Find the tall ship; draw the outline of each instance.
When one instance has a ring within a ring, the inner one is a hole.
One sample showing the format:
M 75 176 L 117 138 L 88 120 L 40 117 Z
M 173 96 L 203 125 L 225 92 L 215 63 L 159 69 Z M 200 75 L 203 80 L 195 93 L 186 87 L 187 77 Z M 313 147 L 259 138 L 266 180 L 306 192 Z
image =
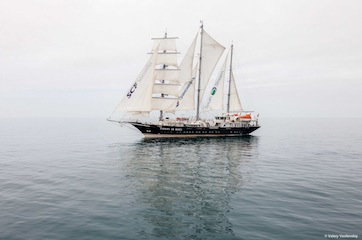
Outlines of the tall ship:
M 200 28 L 182 60 L 179 64 L 177 58 L 179 53 L 176 48 L 177 37 L 168 37 L 166 32 L 163 38 L 151 38 L 154 42 L 148 61 L 116 109 L 107 120 L 121 124 L 131 125 L 140 131 L 146 137 L 193 137 L 202 136 L 206 137 L 247 135 L 260 128 L 258 121 L 258 114 L 256 117 L 253 111 L 244 111 L 239 96 L 234 79 L 232 63 L 233 55 L 233 44 L 228 52 L 224 54 L 225 48 L 211 37 L 204 29 L 202 22 Z M 223 59 L 218 74 L 213 74 L 220 59 Z M 115 112 L 122 112 L 122 117 L 114 119 Z

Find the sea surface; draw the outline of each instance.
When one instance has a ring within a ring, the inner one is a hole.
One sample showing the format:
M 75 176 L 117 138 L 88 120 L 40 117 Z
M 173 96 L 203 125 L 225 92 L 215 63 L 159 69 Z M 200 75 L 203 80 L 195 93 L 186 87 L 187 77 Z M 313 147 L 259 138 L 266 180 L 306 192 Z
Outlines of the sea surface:
M 250 136 L 229 138 L 165 139 L 144 139 L 140 133 L 126 127 L 120 127 L 101 119 L 0 119 L 0 239 L 88 239 L 282 239 L 329 239 L 335 235 L 342 239 L 362 239 L 362 119 L 292 119 L 260 119 L 262 127 Z

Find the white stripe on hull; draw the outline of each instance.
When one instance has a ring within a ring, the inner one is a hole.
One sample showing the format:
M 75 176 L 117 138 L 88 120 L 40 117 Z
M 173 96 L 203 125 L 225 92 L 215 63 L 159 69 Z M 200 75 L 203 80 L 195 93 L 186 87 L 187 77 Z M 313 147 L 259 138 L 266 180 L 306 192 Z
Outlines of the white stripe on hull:
M 241 136 L 244 134 L 153 134 L 145 133 L 144 136 L 146 138 L 175 138 L 200 137 L 217 137 L 234 136 Z

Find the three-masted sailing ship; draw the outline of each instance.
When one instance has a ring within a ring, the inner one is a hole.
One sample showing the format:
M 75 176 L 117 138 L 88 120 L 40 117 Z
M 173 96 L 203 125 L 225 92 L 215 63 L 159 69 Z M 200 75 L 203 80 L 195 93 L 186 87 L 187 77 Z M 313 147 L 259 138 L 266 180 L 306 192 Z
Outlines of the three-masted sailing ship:
M 143 133 L 145 137 L 186 137 L 203 136 L 207 137 L 218 136 L 237 136 L 249 134 L 259 128 L 258 119 L 251 111 L 244 111 L 242 107 L 234 79 L 232 66 L 233 44 L 213 84 L 209 81 L 219 60 L 225 51 L 225 47 L 218 43 L 206 32 L 202 24 L 199 30 L 180 64 L 177 61 L 176 37 L 168 37 L 167 32 L 163 38 L 153 38 L 154 43 L 151 52 L 151 56 L 139 75 L 115 111 L 124 112 L 124 117 L 118 120 L 111 119 L 112 115 L 107 120 L 123 124 L 130 124 Z M 210 118 L 202 117 L 202 113 L 219 112 L 224 111 Z M 228 84 L 224 84 L 227 67 L 227 62 L 230 57 Z M 159 111 L 158 120 L 150 120 L 150 115 L 155 113 Z M 224 93 L 224 85 L 227 85 L 227 94 Z M 195 51 L 197 42 L 199 46 L 199 52 Z M 192 115 L 184 116 L 191 111 Z M 195 59 L 199 60 L 194 64 Z

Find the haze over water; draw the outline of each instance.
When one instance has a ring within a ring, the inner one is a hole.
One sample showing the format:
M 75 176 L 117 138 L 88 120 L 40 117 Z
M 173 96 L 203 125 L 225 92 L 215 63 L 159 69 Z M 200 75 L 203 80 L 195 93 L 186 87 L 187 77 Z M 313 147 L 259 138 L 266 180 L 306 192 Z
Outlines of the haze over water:
M 324 239 L 325 234 L 355 234 L 361 237 L 362 187 L 361 171 L 362 119 L 261 119 L 262 128 L 250 136 L 234 138 L 214 138 L 145 140 L 137 132 L 110 124 L 101 119 L 0 119 L 0 196 L 2 202 L 0 206 L 0 239 Z

